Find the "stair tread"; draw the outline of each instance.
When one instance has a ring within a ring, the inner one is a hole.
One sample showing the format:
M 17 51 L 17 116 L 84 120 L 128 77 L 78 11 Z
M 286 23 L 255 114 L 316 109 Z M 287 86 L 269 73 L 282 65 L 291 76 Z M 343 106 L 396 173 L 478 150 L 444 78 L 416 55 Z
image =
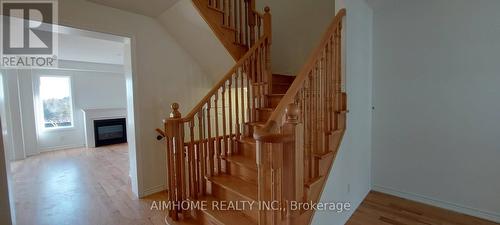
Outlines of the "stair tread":
M 212 202 L 216 201 L 220 201 L 220 199 L 218 199 L 212 196 L 205 196 L 198 199 L 204 201 L 205 201 L 209 204 L 208 205 L 207 209 L 202 211 L 220 224 L 228 224 L 249 225 L 256 225 L 257 223 L 250 218 L 241 211 L 233 210 L 217 210 L 217 208 L 212 208 Z
M 257 170 L 257 165 L 255 160 L 244 156 L 242 155 L 234 155 L 227 157 L 227 159 L 228 161 L 245 167 L 253 170 Z
M 237 177 L 229 175 L 218 175 L 220 176 L 216 176 L 208 178 L 208 180 L 238 195 L 251 201 L 257 201 L 257 185 L 243 180 Z

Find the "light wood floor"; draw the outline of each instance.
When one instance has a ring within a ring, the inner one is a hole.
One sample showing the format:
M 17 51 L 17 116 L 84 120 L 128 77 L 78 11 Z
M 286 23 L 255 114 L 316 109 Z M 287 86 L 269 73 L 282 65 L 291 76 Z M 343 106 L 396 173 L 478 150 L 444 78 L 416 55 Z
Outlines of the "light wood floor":
M 371 192 L 356 211 L 347 224 L 348 225 L 499 225 L 499 224 L 472 217 L 442 209 L 391 196 L 376 192 Z
M 129 162 L 127 145 L 115 145 L 94 149 L 77 149 L 48 152 L 12 164 L 16 210 L 16 217 L 18 225 L 103 225 L 120 224 L 118 225 L 164 224 L 165 213 L 161 211 L 150 211 L 152 200 L 165 200 L 165 194 L 157 194 L 144 199 L 136 199 L 132 193 L 128 173 Z

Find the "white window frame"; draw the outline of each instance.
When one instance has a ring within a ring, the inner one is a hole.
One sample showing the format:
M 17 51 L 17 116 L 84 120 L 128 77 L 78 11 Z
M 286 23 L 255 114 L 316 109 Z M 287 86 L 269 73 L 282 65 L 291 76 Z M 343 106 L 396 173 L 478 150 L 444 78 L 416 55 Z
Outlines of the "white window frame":
M 35 109 L 36 119 L 38 130 L 43 132 L 60 131 L 71 130 L 75 129 L 75 118 L 74 120 L 75 113 L 74 109 L 75 109 L 73 97 L 73 80 L 71 75 L 59 75 L 56 73 L 49 72 L 45 72 L 35 76 L 33 84 L 34 94 Z M 42 77 L 50 77 L 69 78 L 69 87 L 70 91 L 69 92 L 71 112 L 71 126 L 59 127 L 51 127 L 49 128 L 45 127 L 44 122 L 45 122 L 43 108 L 43 103 L 40 97 L 40 81 Z

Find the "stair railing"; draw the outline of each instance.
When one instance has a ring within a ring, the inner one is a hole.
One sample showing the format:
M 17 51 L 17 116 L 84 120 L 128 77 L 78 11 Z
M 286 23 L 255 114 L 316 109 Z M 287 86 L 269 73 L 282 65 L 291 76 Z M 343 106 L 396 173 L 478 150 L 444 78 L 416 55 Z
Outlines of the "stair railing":
M 320 173 L 321 169 L 319 158 L 332 153 L 339 147 L 331 145 L 332 136 L 343 133 L 346 127 L 346 107 L 347 98 L 343 87 L 344 83 L 342 75 L 342 24 L 346 12 L 344 8 L 335 17 L 323 37 L 320 43 L 301 70 L 283 98 L 264 126 L 254 132 L 254 137 L 257 141 L 258 191 L 258 200 L 262 202 L 279 202 L 281 211 L 274 208 L 259 211 L 259 225 L 270 224 L 275 225 L 286 219 L 297 217 L 304 212 L 290 210 L 290 202 L 316 201 L 319 196 L 313 196 L 313 192 L 321 192 L 322 187 L 314 186 L 321 177 L 326 175 Z M 285 171 L 286 176 L 282 176 Z
M 220 11 L 224 13 L 222 24 L 224 27 L 235 30 L 235 42 L 240 45 L 249 47 L 254 45 L 255 41 L 260 39 L 265 32 L 264 29 L 265 14 L 261 14 L 255 10 L 255 0 L 208 0 L 208 7 Z
M 164 120 L 164 133 L 166 144 L 167 180 L 168 196 L 170 201 L 179 204 L 186 200 L 194 200 L 207 194 L 207 185 L 206 178 L 226 172 L 227 165 L 226 157 L 238 152 L 236 141 L 242 134 L 243 124 L 257 121 L 256 114 L 256 109 L 265 106 L 265 96 L 270 93 L 272 77 L 270 59 L 271 36 L 270 32 L 271 18 L 268 6 L 265 13 L 262 17 L 263 21 L 263 33 L 258 40 L 249 50 L 209 92 L 186 116 L 182 117 L 179 111 L 179 104 L 175 103 L 171 105 L 172 111 L 169 118 Z M 180 214 L 190 213 L 179 207 L 169 209 L 169 217 L 178 221 Z

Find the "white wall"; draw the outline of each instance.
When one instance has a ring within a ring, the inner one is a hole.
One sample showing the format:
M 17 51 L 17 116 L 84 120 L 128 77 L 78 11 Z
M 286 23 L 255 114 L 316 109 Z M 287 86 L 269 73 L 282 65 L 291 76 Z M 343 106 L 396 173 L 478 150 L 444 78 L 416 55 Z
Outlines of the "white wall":
M 334 0 L 316 0 L 312 1 L 298 0 L 257 0 L 256 5 L 257 11 L 264 13 L 264 7 L 269 6 L 271 10 L 272 20 L 272 38 L 273 40 L 271 52 L 273 73 L 295 76 L 318 44 L 325 31 L 335 14 Z
M 32 70 L 33 79 L 38 79 L 38 76 L 45 75 L 61 75 L 70 76 L 72 80 L 72 84 L 74 120 L 74 129 L 67 130 L 43 131 L 39 131 L 38 138 L 38 147 L 40 151 L 46 151 L 56 149 L 76 147 L 83 147 L 85 142 L 84 127 L 84 121 L 82 109 L 95 108 L 126 108 L 126 100 L 125 77 L 123 73 L 119 73 L 95 71 L 65 70 Z
M 188 1 L 184 0 L 176 3 L 157 18 L 160 22 L 175 39 L 196 61 L 211 78 L 215 82 L 219 81 L 234 65 L 235 61 L 210 28 L 193 4 L 191 0 Z
M 164 189 L 166 173 L 163 143 L 156 140 L 155 128 L 163 126 L 161 121 L 170 113 L 169 105 L 173 102 L 179 102 L 181 106 L 180 111 L 185 114 L 189 110 L 205 95 L 212 85 L 206 74 L 196 62 L 155 19 L 96 4 L 81 0 L 67 0 L 59 2 L 59 22 L 63 25 L 84 29 L 124 36 L 132 38 L 132 48 L 133 76 L 127 76 L 126 83 L 128 90 L 133 88 L 133 96 L 127 90 L 128 102 L 133 104 L 133 112 L 129 111 L 128 115 L 133 115 L 135 119 L 133 124 L 129 123 L 133 128 L 129 133 L 135 133 L 136 143 L 130 143 L 130 157 L 133 191 L 141 196 L 159 191 Z M 134 180 L 136 173 L 139 180 Z
M 8 191 L 11 189 L 10 184 L 10 171 L 9 160 L 10 156 L 5 147 L 4 146 L 3 137 L 5 133 L 2 124 L 4 113 L 0 116 L 0 131 L 2 131 L 2 134 L 0 134 L 0 200 L 0 224 L 11 225 L 16 217 L 12 216 L 15 214 L 13 209 L 14 203 L 11 193 L 13 193 Z M 4 103 L 3 88 L 3 83 L 2 74 L 0 74 L 0 108 Z
M 17 107 L 11 107 L 11 116 L 19 117 L 16 119 L 11 119 L 8 124 L 10 128 L 21 128 L 21 134 L 14 135 L 15 139 L 13 148 L 15 159 L 17 160 L 46 151 L 70 148 L 80 147 L 84 146 L 84 135 L 83 114 L 80 109 L 91 108 L 126 108 L 125 76 L 123 72 L 123 67 L 111 66 L 105 67 L 107 65 L 91 63 L 74 63 L 73 62 L 61 62 L 64 68 L 58 69 L 5 70 L 3 70 L 9 84 L 6 89 L 9 94 L 8 100 L 9 104 Z M 70 76 L 72 80 L 72 90 L 74 118 L 74 128 L 49 131 L 36 131 L 36 124 L 33 93 L 35 81 L 41 75 L 59 75 Z M 99 70 L 88 70 L 94 68 Z
M 312 224 L 324 225 L 322 224 L 342 225 L 349 219 L 371 188 L 371 128 L 372 118 L 371 114 L 372 96 L 372 10 L 364 0 L 336 0 L 336 8 L 347 8 L 345 31 L 345 63 L 346 88 L 348 100 L 347 128 L 339 151 L 320 201 L 325 202 L 351 202 L 352 210 L 341 213 L 322 211 L 317 211 Z
M 498 13 L 500 1 L 494 0 L 389 0 L 374 12 L 374 104 L 375 108 L 373 120 L 373 177 L 374 189 L 500 222 L 500 150 L 499 145 L 500 113 L 500 62 L 500 17 Z

